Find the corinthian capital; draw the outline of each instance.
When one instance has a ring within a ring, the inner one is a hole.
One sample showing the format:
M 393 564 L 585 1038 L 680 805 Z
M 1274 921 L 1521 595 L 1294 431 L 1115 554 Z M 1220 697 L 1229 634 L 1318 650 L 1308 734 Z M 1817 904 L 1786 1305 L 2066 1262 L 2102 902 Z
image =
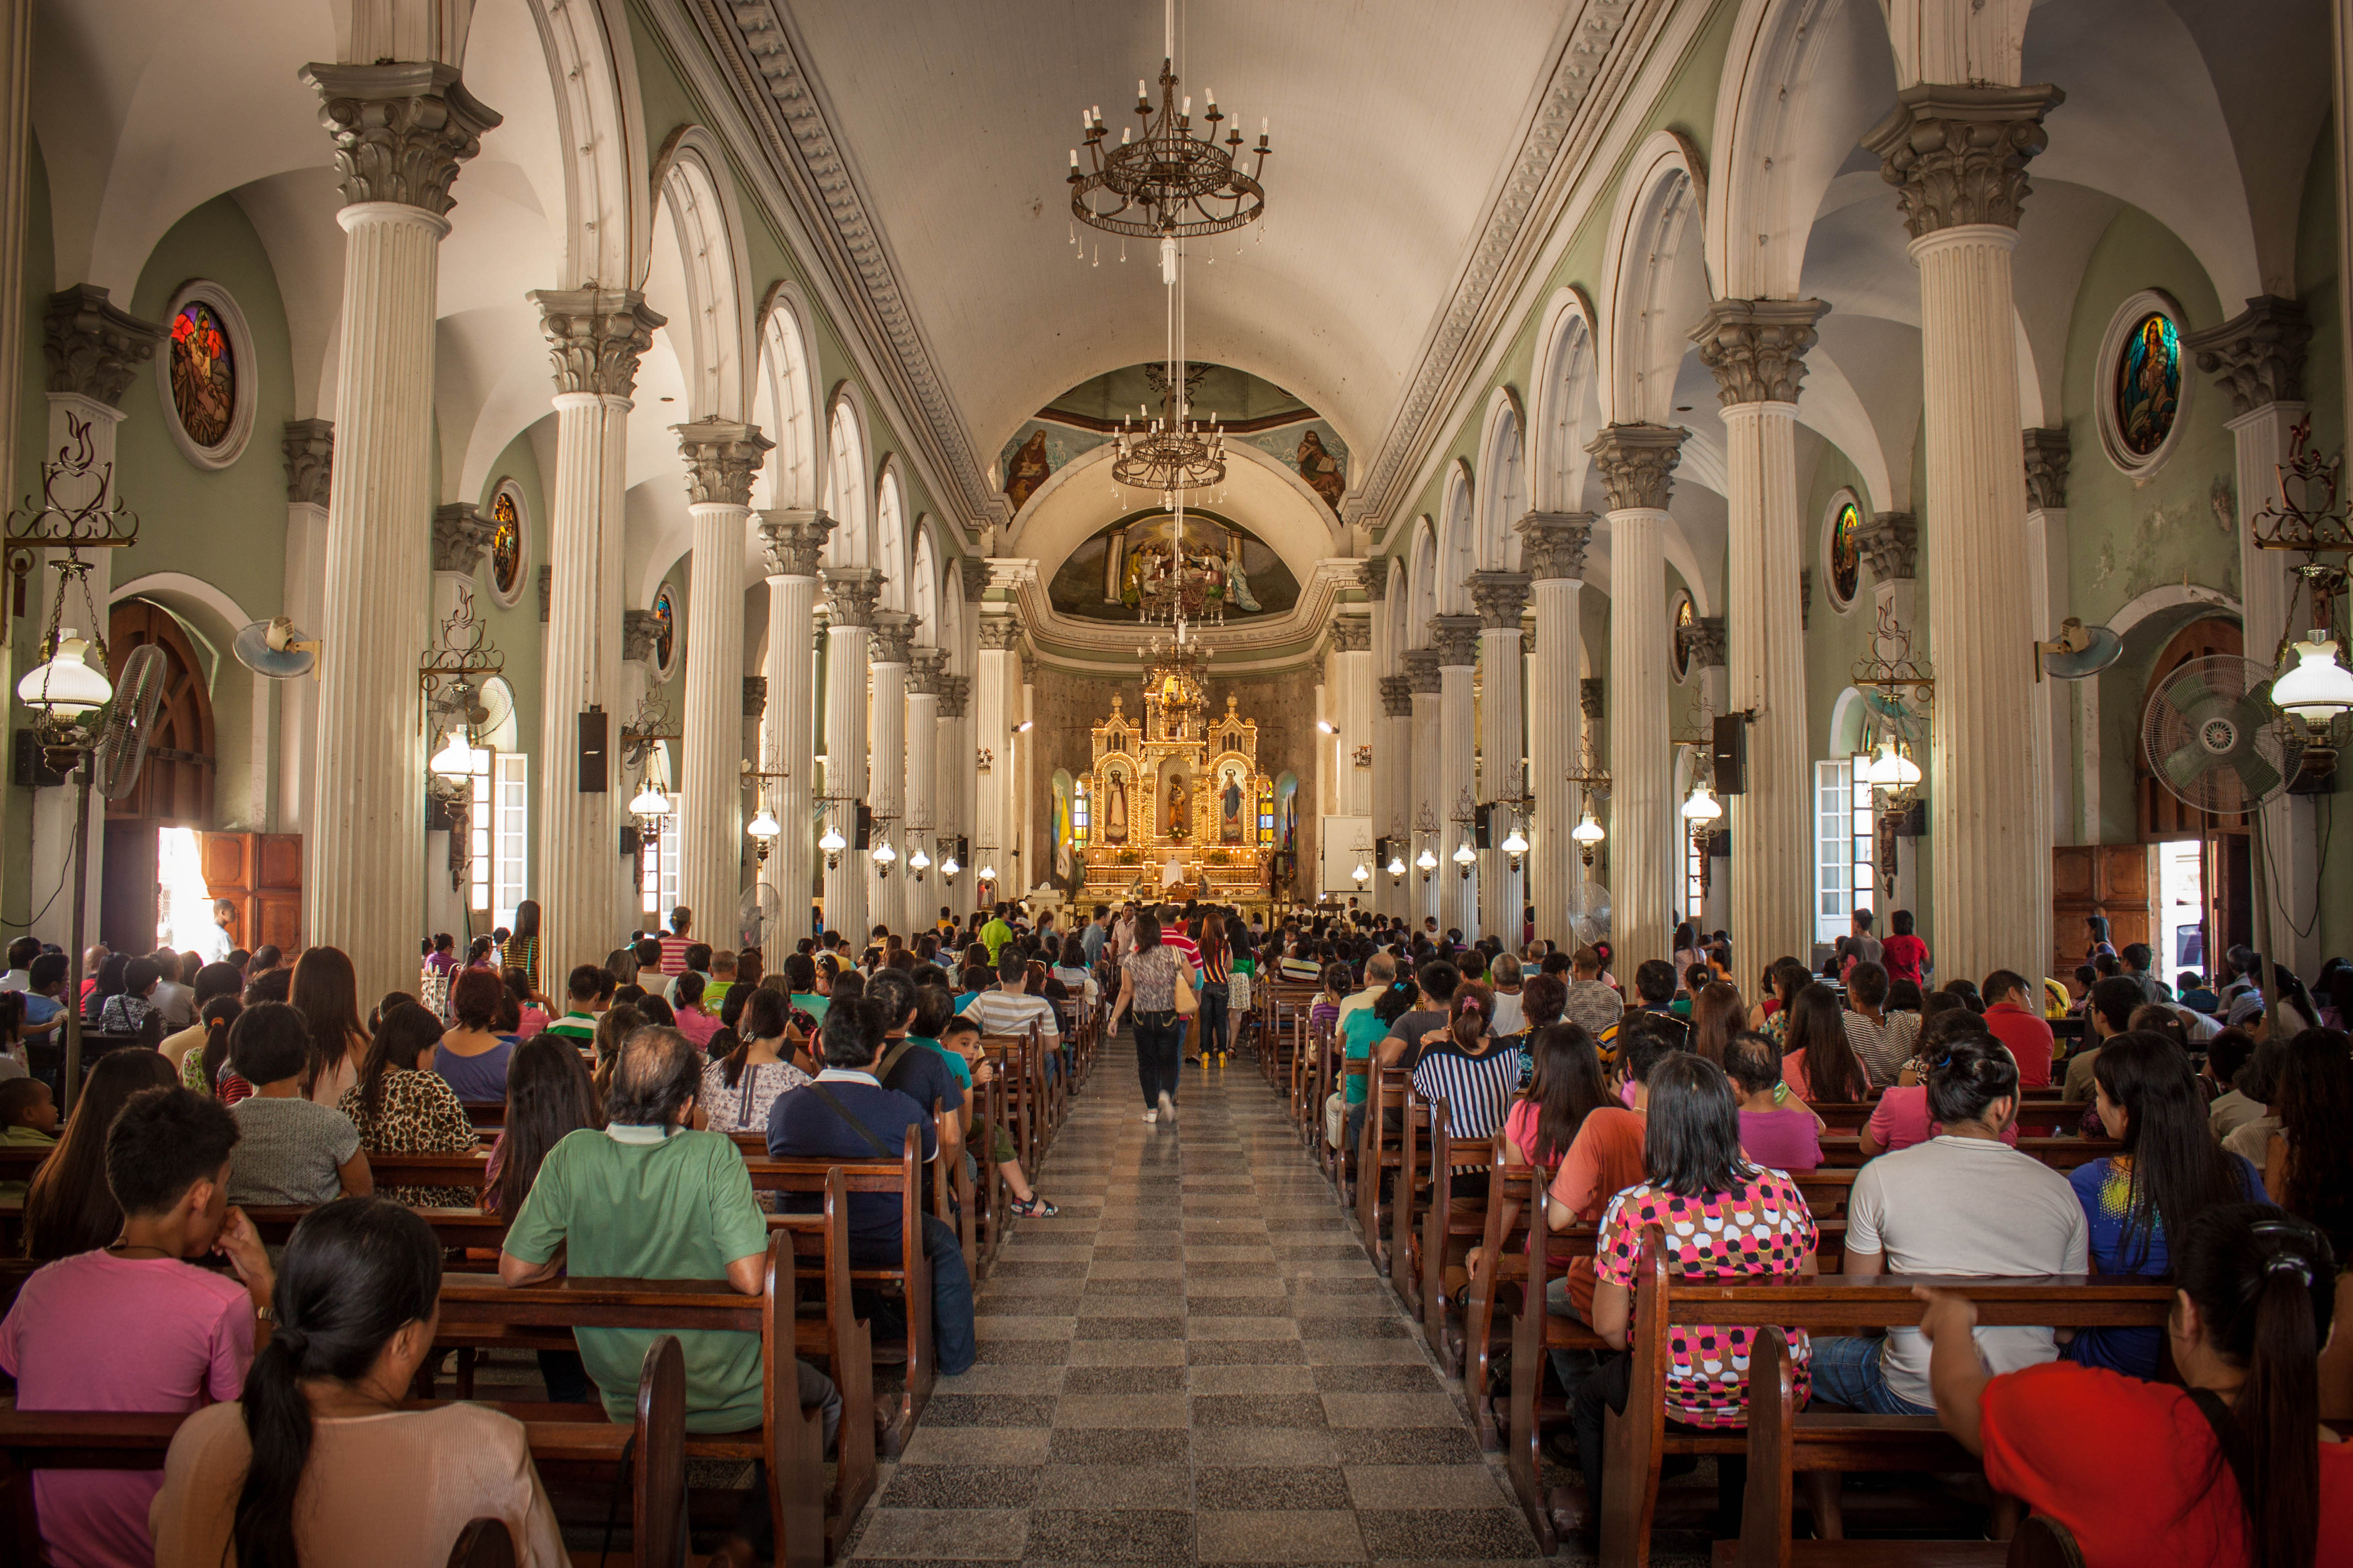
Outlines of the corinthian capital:
M 1473 572 L 1468 580 L 1472 600 L 1483 628 L 1493 630 L 1518 630 L 1530 596 L 1533 580 L 1529 574 L 1495 571 Z
M 1376 603 L 1383 602 L 1392 578 L 1399 574 L 1393 570 L 1398 563 L 1388 556 L 1377 556 L 1363 562 L 1361 569 L 1363 585 L 1370 599 Z
M 1384 715 L 1389 719 L 1410 718 L 1412 689 L 1408 677 L 1400 675 L 1379 678 L 1377 687 Z
M 1522 537 L 1522 566 L 1533 580 L 1582 579 L 1594 521 L 1591 512 L 1565 513 L 1531 511 L 1513 525 Z
M 282 447 L 289 504 L 327 505 L 330 498 L 333 426 L 329 420 L 311 419 L 289 421 L 284 427 Z
M 687 468 L 686 485 L 690 504 L 716 504 L 748 507 L 752 480 L 773 445 L 754 426 L 716 419 L 708 419 L 672 426 L 680 438 L 681 453 Z
M 137 368 L 151 360 L 165 329 L 142 321 L 111 304 L 106 289 L 84 283 L 50 295 L 45 314 L 46 390 L 52 394 L 73 394 L 116 408 Z
M 908 611 L 879 610 L 874 613 L 871 662 L 877 664 L 905 665 L 910 662 L 911 646 L 921 618 Z
M 2277 402 L 2302 402 L 2305 352 L 2313 331 L 2304 307 L 2295 301 L 2270 295 L 2249 300 L 2244 312 L 2220 326 L 2185 337 L 2182 345 L 2194 353 L 2200 369 L 2216 376 L 2231 400 L 2234 418 Z
M 940 700 L 938 716 L 943 719 L 960 720 L 965 717 L 971 685 L 971 677 L 943 674 L 938 678 Z
M 993 575 L 987 558 L 967 556 L 957 561 L 960 584 L 966 603 L 980 603 L 990 584 Z
M 1011 651 L 1018 648 L 1022 633 L 1021 624 L 1017 616 L 983 616 L 978 625 L 978 646 L 983 651 Z
M 1906 227 L 1915 239 L 1954 226 L 1987 224 L 2015 227 L 2029 188 L 2024 166 L 2049 143 L 2042 116 L 2065 100 L 2064 94 L 2053 86 L 1993 87 L 1924 84 L 1899 90 L 1896 108 L 1863 138 L 1863 146 L 1881 156 L 1883 178 L 1897 189 Z
M 1461 668 L 1476 665 L 1478 635 L 1482 626 L 1481 616 L 1441 616 L 1431 617 L 1429 626 L 1436 664 L 1441 668 Z
M 1686 666 L 1693 670 L 1723 668 L 1727 662 L 1727 629 L 1723 616 L 1700 617 L 1679 632 L 1683 644 Z
M 2061 510 L 2065 509 L 2071 452 L 2070 438 L 2064 426 L 2053 428 L 2029 429 L 2022 432 L 2023 456 L 2029 510 Z
M 880 573 L 871 568 L 826 568 L 822 574 L 832 626 L 871 628 L 875 624 L 877 602 L 882 583 Z
M 1413 695 L 1435 695 L 1441 690 L 1440 657 L 1436 648 L 1408 649 L 1402 656 L 1408 691 Z
M 643 294 L 635 290 L 585 289 L 533 291 L 526 297 L 543 310 L 543 325 L 551 342 L 555 389 L 560 394 L 593 394 L 627 398 L 632 395 L 640 356 L 650 347 L 653 331 L 666 323 L 666 319 L 648 307 Z
M 946 651 L 934 647 L 913 649 L 910 654 L 906 688 L 909 696 L 929 696 L 936 699 L 942 695 L 948 677 L 944 668 Z
M 1671 474 L 1679 462 L 1680 447 L 1686 433 L 1683 428 L 1644 424 L 1622 424 L 1605 426 L 1587 448 L 1599 468 L 1611 510 L 1666 510 L 1672 489 Z
M 497 529 L 494 521 L 482 515 L 474 504 L 462 502 L 437 507 L 432 519 L 434 572 L 470 576 L 478 570 L 484 552 L 490 547 Z
M 1805 372 L 1804 356 L 1817 340 L 1815 322 L 1830 308 L 1822 300 L 1718 300 L 1690 335 L 1704 363 L 1716 375 L 1722 406 L 1767 402 L 1795 403 Z
M 1332 647 L 1335 651 L 1345 653 L 1363 653 L 1370 651 L 1371 628 L 1369 618 L 1355 616 L 1338 616 L 1331 623 Z
M 622 657 L 625 661 L 638 661 L 652 667 L 655 663 L 662 628 L 660 617 L 649 610 L 632 609 L 624 611 L 622 636 Z
M 464 87 L 456 68 L 437 61 L 364 65 L 311 63 L 299 75 L 322 97 L 321 121 L 332 138 L 335 163 L 346 205 L 387 202 L 413 205 L 444 217 L 453 205 L 450 189 L 461 163 L 480 153 L 481 134 L 501 123 L 501 117 L 480 103 Z
M 1914 580 L 1915 574 L 1918 533 L 1916 521 L 1912 513 L 1893 511 L 1877 513 L 1857 530 L 1856 539 L 1859 550 L 1869 563 L 1875 582 L 1891 583 Z
M 825 540 L 837 524 L 820 510 L 784 509 L 763 513 L 759 529 L 769 575 L 817 577 Z

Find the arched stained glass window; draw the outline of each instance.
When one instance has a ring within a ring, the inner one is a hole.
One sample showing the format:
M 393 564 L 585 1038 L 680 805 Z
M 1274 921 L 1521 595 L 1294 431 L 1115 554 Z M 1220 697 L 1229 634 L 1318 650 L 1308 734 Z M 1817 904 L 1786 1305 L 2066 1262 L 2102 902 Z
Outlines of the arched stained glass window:
M 522 521 L 512 492 L 501 489 L 493 499 L 491 509 L 493 533 L 490 551 L 493 586 L 501 600 L 512 600 L 520 584 L 523 558 Z
M 1690 666 L 1689 637 L 1697 621 L 1694 602 L 1688 594 L 1679 594 L 1673 613 L 1670 655 L 1673 677 L 1679 683 L 1688 678 Z
M 676 614 L 670 585 L 665 582 L 657 592 L 651 608 L 658 624 L 654 647 L 657 666 L 666 676 L 671 668 L 676 644 Z
M 2116 359 L 2111 411 L 2116 442 L 2133 458 L 2147 458 L 2157 452 L 2171 431 L 2179 410 L 2181 384 L 2180 342 L 2176 322 L 2163 311 L 2147 310 L 2134 322 Z
M 219 448 L 228 441 L 235 420 L 239 370 L 230 336 L 218 312 L 207 300 L 192 299 L 184 303 L 171 322 L 171 391 L 175 414 L 189 438 L 202 448 Z
M 1852 602 L 1859 587 L 1860 562 L 1859 531 L 1862 521 L 1858 505 L 1852 498 L 1841 500 L 1832 523 L 1828 544 L 1830 589 L 1835 601 L 1841 607 Z

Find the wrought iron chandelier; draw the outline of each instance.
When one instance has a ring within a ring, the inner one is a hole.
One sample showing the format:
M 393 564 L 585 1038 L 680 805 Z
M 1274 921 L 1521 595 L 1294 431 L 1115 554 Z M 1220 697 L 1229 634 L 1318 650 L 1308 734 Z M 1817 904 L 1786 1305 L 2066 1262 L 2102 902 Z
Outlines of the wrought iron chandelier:
M 1207 135 L 1193 134 L 1190 95 L 1180 97 L 1173 63 L 1176 50 L 1175 0 L 1164 0 L 1165 47 L 1156 114 L 1145 81 L 1139 79 L 1135 112 L 1144 123 L 1140 141 L 1124 129 L 1118 146 L 1112 146 L 1098 106 L 1082 111 L 1089 166 L 1082 168 L 1078 150 L 1071 150 L 1071 212 L 1078 220 L 1107 233 L 1162 240 L 1164 274 L 1169 268 L 1168 247 L 1175 239 L 1228 233 L 1257 220 L 1265 211 L 1265 194 L 1260 178 L 1271 147 L 1263 117 L 1251 174 L 1236 166 L 1246 146 L 1239 126 L 1219 142 L 1219 128 L 1227 117 L 1216 105 L 1213 90 L 1205 92 Z

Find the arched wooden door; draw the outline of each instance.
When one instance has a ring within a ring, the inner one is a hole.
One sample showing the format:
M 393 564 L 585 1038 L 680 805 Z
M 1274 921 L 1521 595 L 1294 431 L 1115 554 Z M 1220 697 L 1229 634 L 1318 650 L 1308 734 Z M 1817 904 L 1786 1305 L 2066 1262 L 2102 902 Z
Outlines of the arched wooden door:
M 107 635 L 110 663 L 118 669 L 134 648 L 157 646 L 165 660 L 164 688 L 141 776 L 125 798 L 107 802 L 100 937 L 114 951 L 142 953 L 155 947 L 159 910 L 158 830 L 165 826 L 212 827 L 216 761 L 214 717 L 203 666 L 186 632 L 168 611 L 152 602 L 133 597 L 113 605 Z

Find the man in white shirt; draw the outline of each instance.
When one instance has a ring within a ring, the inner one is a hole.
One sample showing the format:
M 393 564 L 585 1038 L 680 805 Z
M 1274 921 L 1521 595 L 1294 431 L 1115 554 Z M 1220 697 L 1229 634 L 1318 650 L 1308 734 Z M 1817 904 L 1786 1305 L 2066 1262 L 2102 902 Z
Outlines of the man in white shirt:
M 1396 979 L 1396 960 L 1387 950 L 1377 952 L 1366 962 L 1365 972 L 1366 983 L 1363 988 L 1343 999 L 1340 1004 L 1335 1024 L 1335 1034 L 1354 1010 L 1372 1005 Z
M 212 924 L 194 939 L 193 947 L 206 965 L 223 962 L 237 944 L 231 930 L 237 919 L 237 905 L 230 900 L 217 900 L 214 904 Z
M 1522 971 L 1519 960 L 1507 952 L 1494 956 L 1491 971 L 1493 985 L 1493 1016 L 1489 1027 L 1495 1036 L 1521 1035 L 1525 1029 L 1521 988 Z
M 1025 1034 L 1034 1020 L 1051 1063 L 1055 1061 L 1060 1041 L 1058 1019 L 1052 1005 L 1046 998 L 1028 993 L 1027 962 L 1009 944 L 1002 953 L 997 969 L 1000 984 L 997 990 L 978 993 L 961 1009 L 964 1016 L 973 1018 L 986 1034 L 1010 1035 Z
M 0 975 L 0 992 L 21 992 L 29 989 L 29 966 L 40 952 L 41 945 L 37 939 L 24 935 L 12 942 L 7 948 L 7 968 L 5 975 Z

